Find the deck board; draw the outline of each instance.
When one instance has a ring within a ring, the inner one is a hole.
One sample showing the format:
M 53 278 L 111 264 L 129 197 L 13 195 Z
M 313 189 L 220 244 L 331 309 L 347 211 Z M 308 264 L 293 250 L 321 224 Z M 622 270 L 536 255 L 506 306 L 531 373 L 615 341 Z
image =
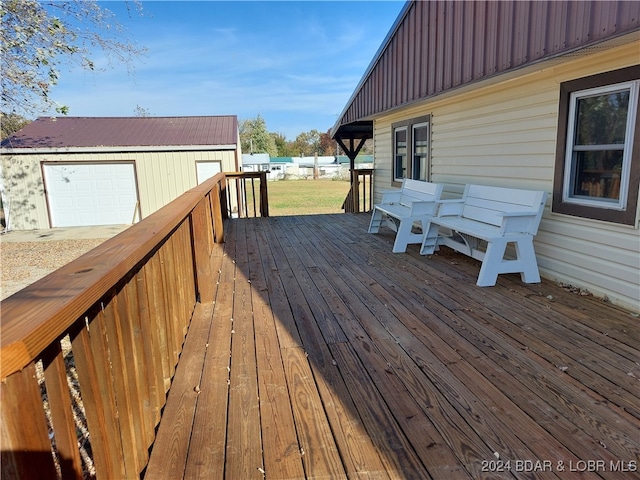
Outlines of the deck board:
M 623 478 L 637 477 L 640 451 L 640 320 L 629 312 L 593 298 L 577 295 L 551 282 L 523 285 L 518 275 L 500 275 L 496 287 L 480 288 L 475 285 L 480 263 L 444 248 L 432 257 L 420 256 L 415 245 L 402 254 L 392 254 L 393 233 L 383 228 L 377 235 L 366 234 L 369 215 L 345 214 L 229 220 L 226 244 L 211 259 L 218 274 L 214 304 L 205 307 L 211 325 L 192 324 L 151 456 L 147 478 L 366 479 L 572 478 L 591 461 L 597 471 L 585 472 L 579 478 Z M 182 404 L 189 405 L 181 415 L 194 418 L 192 430 L 185 419 L 174 425 L 169 414 Z M 172 464 L 165 451 L 188 452 L 180 467 Z M 194 408 L 187 391 L 196 378 L 201 378 Z M 188 365 L 201 371 L 186 371 L 182 362 L 191 358 Z

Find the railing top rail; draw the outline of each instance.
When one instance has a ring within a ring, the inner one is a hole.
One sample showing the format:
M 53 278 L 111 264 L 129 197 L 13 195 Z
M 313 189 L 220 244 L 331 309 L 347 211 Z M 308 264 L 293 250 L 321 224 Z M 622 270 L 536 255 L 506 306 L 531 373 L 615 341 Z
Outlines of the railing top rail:
M 247 178 L 259 178 L 262 176 L 267 174 L 267 172 L 225 172 L 225 175 L 230 178 L 240 178 L 238 177 Z
M 0 379 L 4 380 L 8 376 L 24 368 L 55 340 L 61 336 L 71 325 L 125 278 L 132 269 L 157 249 L 188 216 L 201 200 L 219 184 L 225 185 L 225 173 L 219 173 L 200 185 L 188 191 L 166 206 L 75 260 L 0 302 L 0 329 L 2 333 L 0 340 Z

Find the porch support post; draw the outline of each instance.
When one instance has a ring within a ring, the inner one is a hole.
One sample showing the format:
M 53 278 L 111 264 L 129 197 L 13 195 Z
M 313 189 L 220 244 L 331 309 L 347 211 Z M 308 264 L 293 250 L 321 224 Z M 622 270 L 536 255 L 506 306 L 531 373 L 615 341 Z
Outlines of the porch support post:
M 360 138 L 356 145 L 356 139 L 353 135 L 348 138 L 349 142 L 349 147 L 346 146 L 342 137 L 336 137 L 336 140 L 348 157 L 350 161 L 350 184 L 352 204 L 348 210 L 345 204 L 345 212 L 359 212 L 359 190 L 355 168 L 355 159 L 366 142 L 366 138 Z

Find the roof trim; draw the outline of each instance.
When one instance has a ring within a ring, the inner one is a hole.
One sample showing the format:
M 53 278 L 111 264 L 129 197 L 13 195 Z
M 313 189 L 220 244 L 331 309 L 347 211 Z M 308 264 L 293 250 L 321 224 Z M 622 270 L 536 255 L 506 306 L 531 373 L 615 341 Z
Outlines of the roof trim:
M 373 121 L 359 121 L 351 123 L 339 125 L 337 129 L 334 128 L 331 132 L 331 137 L 335 138 L 339 137 L 343 139 L 366 139 L 373 138 Z
M 80 153 L 134 153 L 149 152 L 204 151 L 235 150 L 238 145 L 216 145 L 192 145 L 188 146 L 182 145 L 170 146 L 126 146 L 92 147 L 67 147 L 45 148 L 39 147 L 33 148 L 29 147 L 17 148 L 10 148 L 4 147 L 0 148 L 0 154 L 5 155 L 51 154 Z

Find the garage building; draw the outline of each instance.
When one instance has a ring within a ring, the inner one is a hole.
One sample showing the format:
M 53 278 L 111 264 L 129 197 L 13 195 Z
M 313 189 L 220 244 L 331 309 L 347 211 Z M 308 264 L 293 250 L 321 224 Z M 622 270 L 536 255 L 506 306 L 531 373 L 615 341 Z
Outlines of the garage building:
M 200 117 L 40 117 L 1 143 L 0 191 L 7 229 L 22 230 L 75 226 L 123 224 L 134 223 L 154 212 L 197 184 L 221 171 L 238 171 L 241 154 L 237 116 L 204 116 Z

